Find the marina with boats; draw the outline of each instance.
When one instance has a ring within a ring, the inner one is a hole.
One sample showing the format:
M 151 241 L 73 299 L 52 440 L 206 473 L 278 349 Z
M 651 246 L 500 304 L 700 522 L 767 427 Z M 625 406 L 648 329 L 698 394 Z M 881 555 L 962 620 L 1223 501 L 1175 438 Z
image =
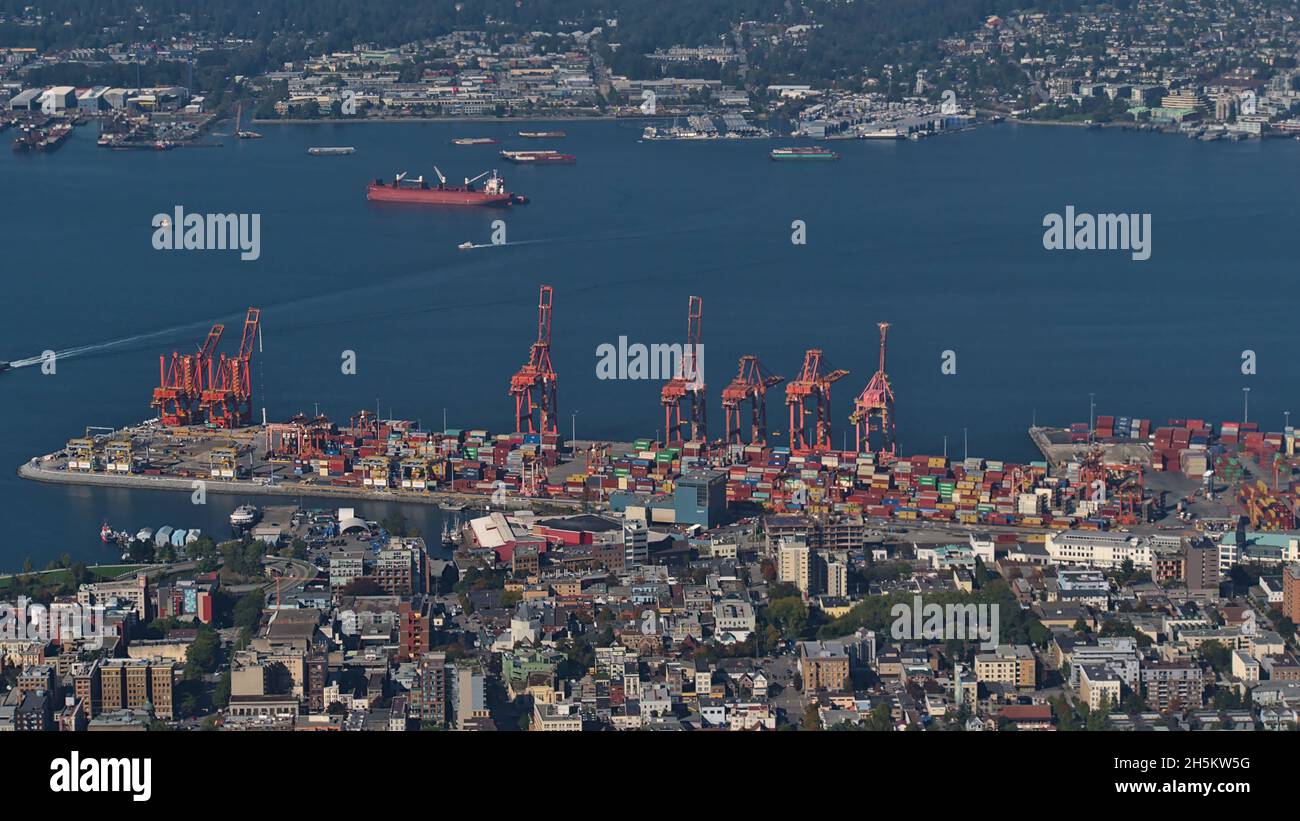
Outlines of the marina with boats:
M 299 543 L 311 551 L 323 549 L 344 539 L 371 543 L 377 548 L 387 544 L 389 527 L 397 527 L 405 532 L 407 517 L 400 515 L 379 521 L 364 519 L 354 507 L 321 508 L 300 503 L 291 505 L 278 504 L 261 507 L 250 504 L 239 505 L 230 515 L 230 530 L 225 533 L 206 533 L 202 528 L 165 525 L 156 528 L 145 526 L 133 531 L 129 529 L 116 530 L 106 521 L 99 530 L 99 541 L 105 546 L 121 550 L 121 561 L 150 557 L 154 559 L 181 560 L 193 556 L 191 547 L 204 538 L 216 543 L 248 537 L 277 546 Z M 452 547 L 458 542 L 461 530 L 470 519 L 481 514 L 484 508 L 457 504 L 441 505 L 435 520 L 437 530 L 430 529 L 425 540 L 433 546 Z M 416 517 L 415 521 L 424 522 L 423 517 Z
M 74 127 L 71 122 L 50 118 L 39 123 L 33 122 L 20 125 L 12 145 L 13 150 L 20 153 L 33 152 L 41 153 L 56 151 L 71 136 Z
M 710 140 L 765 139 L 774 135 L 770 129 L 753 124 L 739 114 L 729 114 L 716 117 L 711 115 L 692 115 L 687 117 L 685 127 L 675 118 L 671 126 L 646 126 L 642 132 L 641 141 L 683 140 L 687 141 Z

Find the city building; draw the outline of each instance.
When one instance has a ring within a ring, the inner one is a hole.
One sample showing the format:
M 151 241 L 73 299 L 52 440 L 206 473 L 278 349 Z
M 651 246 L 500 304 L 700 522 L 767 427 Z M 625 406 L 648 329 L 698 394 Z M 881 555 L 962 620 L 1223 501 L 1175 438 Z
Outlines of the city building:
M 799 669 L 805 694 L 820 691 L 841 692 L 851 684 L 850 658 L 841 642 L 804 641 L 799 643 Z

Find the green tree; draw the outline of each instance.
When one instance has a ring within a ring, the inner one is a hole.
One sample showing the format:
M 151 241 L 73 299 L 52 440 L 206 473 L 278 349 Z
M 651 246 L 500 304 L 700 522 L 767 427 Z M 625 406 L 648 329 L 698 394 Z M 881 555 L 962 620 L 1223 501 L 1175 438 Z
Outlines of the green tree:
M 806 705 L 800 725 L 800 730 L 807 731 L 816 731 L 821 730 L 820 716 L 818 706 L 815 702 Z
M 875 731 L 892 731 L 895 727 L 889 702 L 882 701 L 872 708 L 865 722 L 866 727 L 870 730 Z
M 217 668 L 219 661 L 220 639 L 215 630 L 205 624 L 198 631 L 196 638 L 186 650 L 186 663 L 182 677 L 187 680 L 199 680 L 206 674 L 214 672 Z
M 1203 656 L 1217 673 L 1224 674 L 1230 671 L 1231 659 L 1231 653 L 1225 645 L 1220 642 L 1212 640 L 1201 644 L 1200 651 Z
M 808 609 L 800 597 L 795 596 L 772 600 L 766 609 L 765 618 L 780 631 L 786 640 L 793 640 L 800 637 L 808 623 L 809 615 Z

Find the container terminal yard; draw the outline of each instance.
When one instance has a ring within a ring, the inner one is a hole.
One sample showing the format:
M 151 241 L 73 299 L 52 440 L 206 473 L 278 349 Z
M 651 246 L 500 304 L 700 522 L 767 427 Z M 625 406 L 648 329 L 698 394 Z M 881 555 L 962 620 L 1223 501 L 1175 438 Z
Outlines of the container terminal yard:
M 512 431 L 493 433 L 486 429 L 421 430 L 416 423 L 361 410 L 345 421 L 302 415 L 280 422 L 255 421 L 251 374 L 262 312 L 250 307 L 235 351 L 218 352 L 226 328 L 215 324 L 194 352 L 160 357 L 159 382 L 148 402 L 157 416 L 136 426 L 117 429 L 88 428 L 55 453 L 33 458 L 18 469 L 31 480 L 192 491 L 200 479 L 211 493 L 354 497 L 406 502 L 623 511 L 640 508 L 651 523 L 721 522 L 764 513 L 800 513 L 825 518 L 851 518 L 910 530 L 972 528 L 1041 533 L 1056 529 L 1228 531 L 1242 521 L 1259 531 L 1294 530 L 1298 465 L 1295 429 L 1265 433 L 1254 423 L 1177 418 L 1155 426 L 1150 420 L 1103 415 L 1065 428 L 1033 427 L 1028 431 L 1044 458 L 1024 465 L 987 458 L 900 454 L 895 437 L 895 397 L 886 368 L 887 323 L 879 323 L 879 366 L 853 401 L 851 451 L 832 447 L 831 388 L 851 375 L 830 365 L 825 351 L 810 348 L 794 378 L 777 375 L 754 355 L 741 356 L 735 375 L 721 392 L 724 423 L 721 437 L 707 427 L 705 383 L 692 377 L 691 352 L 703 343 L 703 302 L 689 298 L 686 351 L 676 376 L 663 382 L 658 399 L 664 414 L 664 438 L 613 442 L 565 442 L 558 428 L 558 374 L 551 360 L 552 287 L 541 286 L 536 331 L 523 366 L 506 382 L 515 420 Z M 783 384 L 788 417 L 786 445 L 773 445 L 767 422 L 767 393 Z

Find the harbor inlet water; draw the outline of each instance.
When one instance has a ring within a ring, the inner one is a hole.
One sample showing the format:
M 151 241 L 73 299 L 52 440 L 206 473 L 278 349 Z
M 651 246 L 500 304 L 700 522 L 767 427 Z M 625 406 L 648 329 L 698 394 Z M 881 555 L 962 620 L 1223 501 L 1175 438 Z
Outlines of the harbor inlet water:
M 255 356 L 254 405 L 275 419 L 316 409 L 342 421 L 364 406 L 438 428 L 445 408 L 450 426 L 507 430 L 512 417 L 506 386 L 533 338 L 538 284 L 555 286 L 554 341 L 562 432 L 576 420 L 578 437 L 624 440 L 653 435 L 662 421 L 658 382 L 598 380 L 596 348 L 606 342 L 684 342 L 688 295 L 702 295 L 711 419 L 721 422 L 719 395 L 741 354 L 754 353 L 774 372 L 793 377 L 807 348 L 817 347 L 850 375 L 834 387 L 834 440 L 842 441 L 852 400 L 876 368 L 876 320 L 891 321 L 889 371 L 898 399 L 898 436 L 903 451 L 961 455 L 964 428 L 972 455 L 1023 460 L 1038 458 L 1024 431 L 1033 419 L 1060 424 L 1087 419 L 1090 391 L 1101 414 L 1240 420 L 1243 387 L 1251 387 L 1250 418 L 1278 430 L 1300 370 L 1294 351 L 1291 282 L 1300 141 L 1207 143 L 1151 134 L 1003 125 L 922 141 L 836 142 L 837 163 L 773 163 L 770 149 L 799 141 L 638 142 L 644 122 L 565 123 L 563 144 L 519 139 L 519 124 L 446 123 L 259 126 L 264 140 L 224 140 L 222 149 L 111 153 L 94 146 L 94 126 L 78 130 L 54 155 L 0 155 L 6 298 L 0 304 L 0 359 L 13 360 L 115 340 L 131 341 L 58 359 L 52 375 L 35 365 L 0 374 L 2 495 L 7 513 L 0 568 L 17 569 L 28 556 L 38 566 L 64 553 L 92 562 L 116 559 L 96 538 L 104 520 L 120 531 L 169 525 L 220 533 L 238 498 L 211 494 L 201 510 L 187 495 L 42 485 L 19 479 L 11 470 L 30 456 L 56 450 L 90 425 L 113 427 L 147 418 L 159 354 L 193 349 L 214 319 L 234 330 L 247 305 L 263 308 L 264 350 Z M 524 208 L 444 210 L 366 203 L 366 182 L 402 171 L 432 179 L 435 162 L 453 183 L 499 166 L 510 190 L 532 199 Z M 1135 262 L 1127 252 L 1045 251 L 1042 219 L 1069 206 L 1078 212 L 1152 214 L 1152 258 Z M 260 214 L 261 258 L 242 262 L 237 251 L 155 251 L 151 218 L 181 206 L 187 213 Z M 500 166 L 499 149 L 560 148 L 579 157 L 575 166 Z M 356 153 L 322 162 L 305 151 L 320 144 L 356 146 Z M 507 245 L 458 251 L 459 243 L 490 244 L 497 219 L 505 221 Z M 780 391 L 768 401 L 772 428 L 786 430 Z M 462 136 L 496 136 L 501 145 L 454 146 Z M 1242 351 L 1257 353 L 1258 375 L 1241 374 Z M 383 506 L 357 501 L 359 515 L 381 519 Z M 806 245 L 790 242 L 796 219 L 806 226 Z M 940 372 L 945 350 L 956 356 L 956 374 Z M 339 367 L 346 351 L 356 352 L 356 374 Z

